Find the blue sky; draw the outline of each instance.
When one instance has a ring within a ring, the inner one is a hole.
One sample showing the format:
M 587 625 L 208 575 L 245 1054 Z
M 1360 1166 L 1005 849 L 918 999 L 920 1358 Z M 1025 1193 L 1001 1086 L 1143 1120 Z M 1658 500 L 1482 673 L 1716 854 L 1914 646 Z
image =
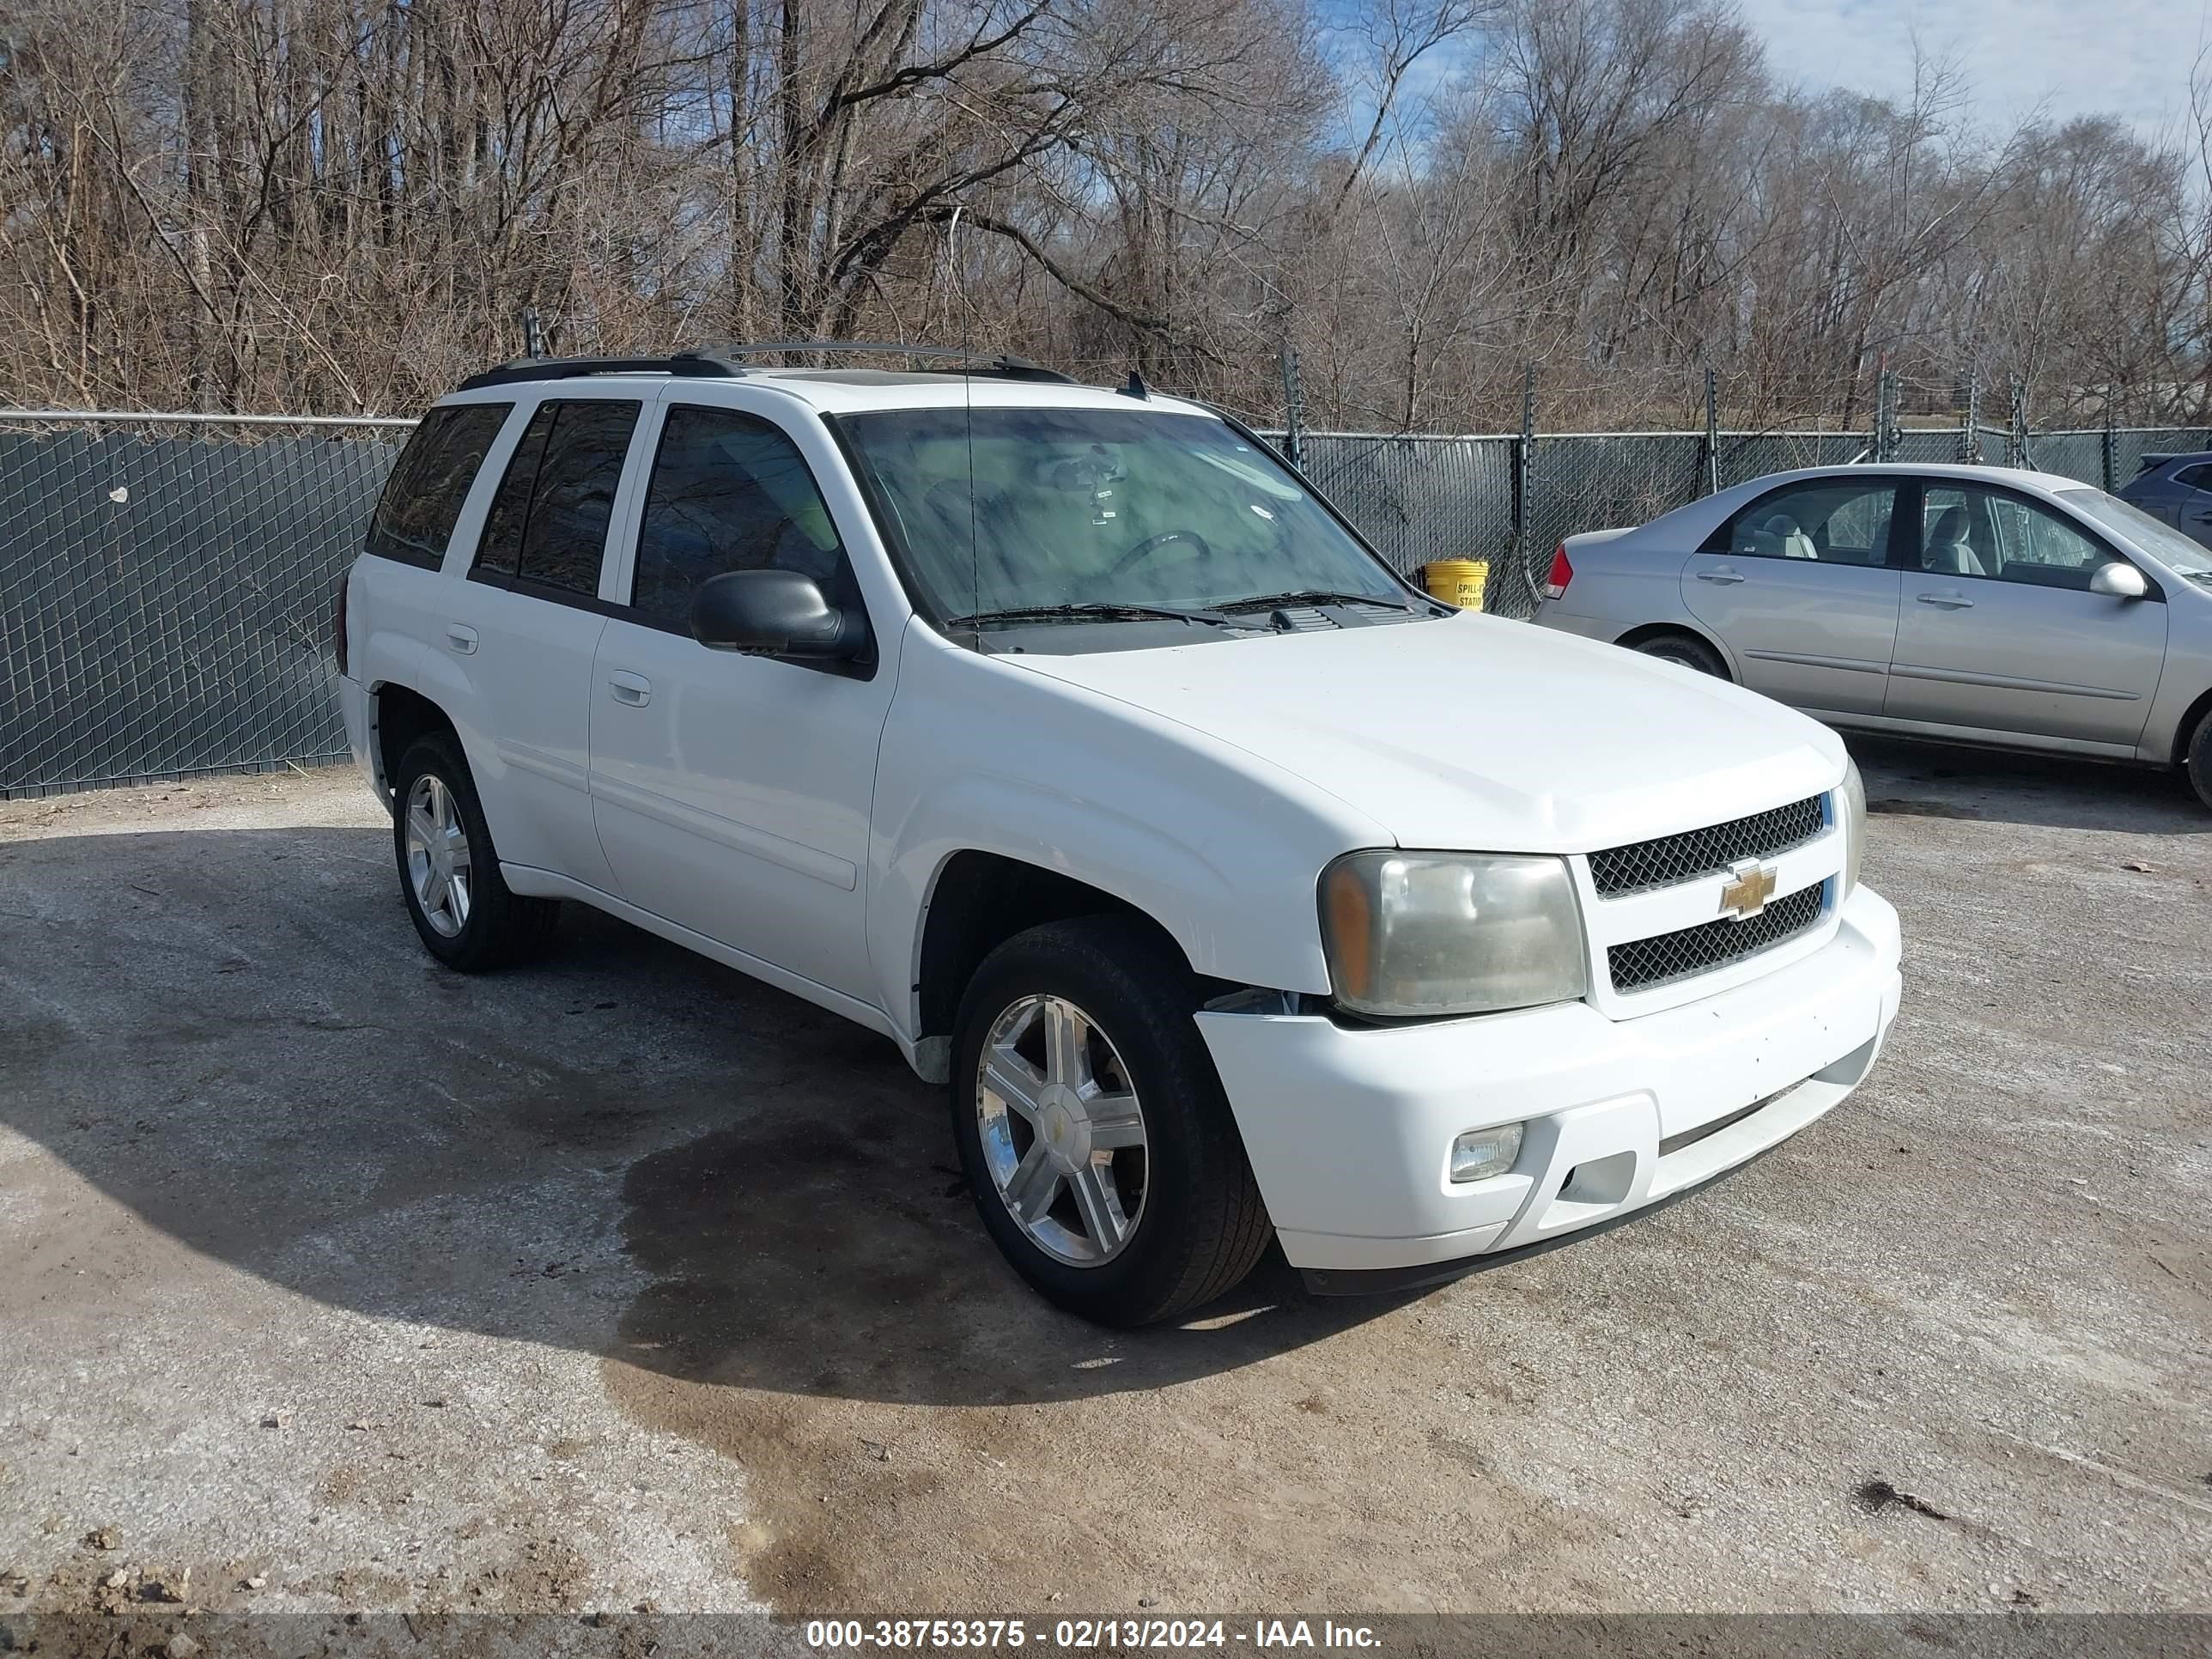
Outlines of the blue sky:
M 2045 101 L 2054 118 L 2102 112 L 2125 118 L 2147 136 L 2186 126 L 2189 74 L 2206 27 L 2204 0 L 2172 4 L 2139 0 L 1738 0 L 1744 19 L 1766 42 L 1770 68 L 1778 81 L 1809 87 L 1837 85 L 1894 97 L 1910 91 L 1914 33 L 1929 55 L 1950 58 L 1965 72 L 1972 91 L 1975 115 L 1984 125 L 2007 125 Z

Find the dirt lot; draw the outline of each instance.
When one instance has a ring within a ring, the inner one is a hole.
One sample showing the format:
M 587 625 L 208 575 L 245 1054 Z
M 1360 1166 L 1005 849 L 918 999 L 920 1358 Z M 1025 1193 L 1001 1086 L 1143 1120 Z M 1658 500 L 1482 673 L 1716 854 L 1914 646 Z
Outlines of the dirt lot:
M 97 1605 L 106 1578 L 192 1572 L 192 1600 L 217 1609 L 959 1611 L 2212 1607 L 2211 821 L 2165 781 L 2087 767 L 1869 744 L 1873 881 L 1905 916 L 1907 999 L 1887 1056 L 1855 1100 L 1771 1158 L 1641 1224 L 1398 1303 L 1311 1303 L 1279 1264 L 1194 1328 L 1114 1337 L 1054 1314 L 1000 1265 L 957 1186 L 939 1094 L 915 1081 L 887 1042 L 616 923 L 578 912 L 550 963 L 482 980 L 429 966 L 403 915 L 378 811 L 345 771 L 0 805 L 0 1611 Z

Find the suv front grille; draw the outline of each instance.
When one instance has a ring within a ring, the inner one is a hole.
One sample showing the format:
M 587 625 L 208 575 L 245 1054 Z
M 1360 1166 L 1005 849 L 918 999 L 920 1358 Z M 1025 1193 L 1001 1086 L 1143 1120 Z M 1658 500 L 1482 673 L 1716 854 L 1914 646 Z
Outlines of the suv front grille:
M 1610 897 L 1681 883 L 1725 871 L 1740 860 L 1771 857 L 1819 836 L 1826 827 L 1822 796 L 1815 795 L 1791 804 L 1719 824 L 1591 854 L 1589 860 L 1595 889 L 1601 896 Z
M 1610 946 L 1607 964 L 1614 988 L 1621 993 L 1649 989 L 1728 965 L 1778 945 L 1815 925 L 1821 916 L 1825 884 L 1815 884 L 1771 903 L 1760 915 L 1741 922 L 1728 917 L 1678 931 Z

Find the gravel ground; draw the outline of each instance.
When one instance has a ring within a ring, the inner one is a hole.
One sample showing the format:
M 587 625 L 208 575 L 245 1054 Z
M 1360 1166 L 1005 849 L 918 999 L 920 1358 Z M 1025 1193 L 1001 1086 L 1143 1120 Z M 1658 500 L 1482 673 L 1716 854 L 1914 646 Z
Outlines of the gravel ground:
M 1189 1328 L 1113 1336 L 1054 1314 L 1003 1268 L 958 1189 L 941 1105 L 880 1039 L 618 924 L 578 911 L 547 964 L 479 980 L 429 966 L 402 914 L 377 810 L 347 771 L 0 804 L 0 1610 L 88 1608 L 168 1583 L 206 1609 L 589 1612 L 598 1609 L 1023 1612 L 2212 1608 L 2212 1248 L 2205 1036 L 2212 982 L 2212 821 L 2165 779 L 2074 764 L 1863 744 L 1875 823 L 1867 873 L 1905 918 L 1907 999 L 1887 1056 L 1855 1099 L 1784 1149 L 1687 1202 L 1598 1238 L 1393 1303 L 1308 1301 L 1279 1263 Z

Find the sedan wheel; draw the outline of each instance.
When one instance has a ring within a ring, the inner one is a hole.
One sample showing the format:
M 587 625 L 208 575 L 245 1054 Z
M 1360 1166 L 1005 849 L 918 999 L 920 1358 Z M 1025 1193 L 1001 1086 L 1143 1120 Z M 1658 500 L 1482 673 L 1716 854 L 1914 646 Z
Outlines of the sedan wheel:
M 1724 680 L 1729 678 L 1727 667 L 1717 652 L 1703 641 L 1683 634 L 1669 632 L 1655 635 L 1632 647 L 1638 653 L 1678 664 L 1705 674 Z
M 1090 1015 L 1073 1002 L 1054 995 L 1030 995 L 1007 1006 L 993 1023 L 984 1040 L 977 1068 L 975 1109 L 985 1166 L 1008 1214 L 1026 1237 L 1053 1259 L 1075 1267 L 1095 1267 L 1115 1258 L 1128 1243 L 1143 1219 L 1148 1184 L 1145 1114 L 1118 1050 Z

